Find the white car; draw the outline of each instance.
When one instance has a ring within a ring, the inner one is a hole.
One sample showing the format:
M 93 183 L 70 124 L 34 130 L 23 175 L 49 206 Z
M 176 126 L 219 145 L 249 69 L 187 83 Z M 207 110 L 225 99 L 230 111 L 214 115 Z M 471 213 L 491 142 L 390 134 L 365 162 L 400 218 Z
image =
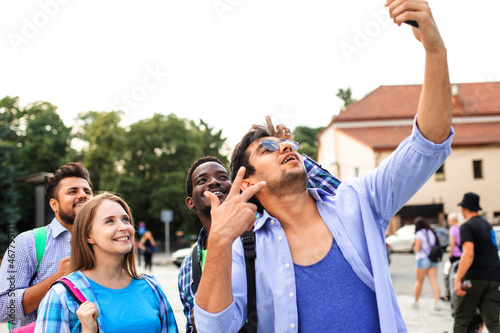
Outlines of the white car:
M 404 226 L 397 230 L 394 235 L 389 236 L 386 238 L 386 242 L 389 246 L 391 252 L 412 252 L 415 238 L 415 224 Z M 440 245 L 444 250 L 449 244 L 449 237 L 447 229 L 441 226 L 431 225 L 433 229 L 438 237 Z
M 193 248 L 196 243 L 191 247 L 186 248 L 182 248 L 172 253 L 171 258 L 172 262 L 178 267 L 180 267 L 185 257 L 191 252 Z
M 413 245 L 415 237 L 415 225 L 406 225 L 397 230 L 395 234 L 391 235 L 386 238 L 386 242 L 389 246 L 391 252 L 411 252 L 413 248 Z

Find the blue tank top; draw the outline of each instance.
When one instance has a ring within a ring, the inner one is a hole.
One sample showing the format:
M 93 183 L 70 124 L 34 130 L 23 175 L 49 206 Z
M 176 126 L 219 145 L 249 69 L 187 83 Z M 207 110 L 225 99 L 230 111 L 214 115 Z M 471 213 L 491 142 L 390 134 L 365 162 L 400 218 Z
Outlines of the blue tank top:
M 355 273 L 350 265 L 345 259 L 334 238 L 330 251 L 321 261 L 309 266 L 303 266 L 294 264 L 299 322 L 299 332 L 380 332 L 379 317 L 375 294 Z
M 99 313 L 104 331 L 108 333 L 141 332 L 149 332 L 147 333 L 161 332 L 160 307 L 158 298 L 151 287 L 148 282 L 142 279 L 132 279 L 131 283 L 126 287 L 121 289 L 112 289 L 104 287 L 87 278 L 96 297 L 99 303 L 101 313 Z

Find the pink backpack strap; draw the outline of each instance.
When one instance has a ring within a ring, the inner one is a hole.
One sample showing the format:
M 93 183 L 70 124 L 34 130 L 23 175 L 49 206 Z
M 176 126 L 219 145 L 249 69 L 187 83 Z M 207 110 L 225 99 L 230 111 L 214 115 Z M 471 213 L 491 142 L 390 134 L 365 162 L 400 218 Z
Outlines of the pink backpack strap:
M 67 290 L 76 302 L 80 305 L 84 302 L 86 301 L 86 299 L 74 284 L 68 279 L 63 277 L 63 278 L 58 279 L 54 284 L 59 283 L 61 283 Z

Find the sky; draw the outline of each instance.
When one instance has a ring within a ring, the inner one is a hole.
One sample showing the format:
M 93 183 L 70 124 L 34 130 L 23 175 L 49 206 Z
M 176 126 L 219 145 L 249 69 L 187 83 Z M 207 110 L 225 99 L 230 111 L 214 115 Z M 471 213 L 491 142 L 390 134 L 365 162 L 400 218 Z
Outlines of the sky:
M 296 126 L 326 127 L 343 106 L 336 94 L 339 88 L 351 87 L 354 98 L 359 100 L 381 85 L 421 84 L 423 79 L 424 51 L 407 24 L 399 27 L 391 22 L 383 0 L 332 1 L 320 0 L 301 1 L 293 0 L 182 0 L 174 1 L 146 0 L 140 1 L 118 0 L 103 1 L 87 0 L 1 0 L 0 7 L 0 96 L 18 96 L 22 106 L 37 101 L 47 101 L 57 106 L 59 114 L 67 126 L 73 126 L 76 115 L 83 111 L 124 111 L 122 125 L 126 126 L 139 120 L 152 117 L 155 113 L 170 114 L 197 121 L 202 118 L 217 130 L 221 129 L 231 149 L 253 123 L 264 123 L 264 116 L 270 114 L 275 123 L 283 123 L 292 129 Z M 447 49 L 451 83 L 500 81 L 500 0 L 428 0 Z

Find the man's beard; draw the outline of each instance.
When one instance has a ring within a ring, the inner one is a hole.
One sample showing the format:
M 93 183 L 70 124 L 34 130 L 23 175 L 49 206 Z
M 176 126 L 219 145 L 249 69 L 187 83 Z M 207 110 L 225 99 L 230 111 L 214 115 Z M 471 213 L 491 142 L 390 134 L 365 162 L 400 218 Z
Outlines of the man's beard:
M 303 169 L 302 172 L 283 172 L 281 178 L 277 181 L 270 180 L 266 180 L 267 185 L 266 187 L 270 195 L 274 196 L 279 198 L 298 193 L 305 191 L 307 188 L 308 177 L 306 172 Z
M 199 200 L 195 201 L 195 204 L 196 211 L 198 215 L 202 215 L 206 217 L 211 218 L 211 206 L 210 202 L 206 205 L 204 205 L 204 201 L 201 197 Z M 220 202 L 220 204 L 224 204 L 223 203 L 226 199 L 226 197 L 223 197 Z M 196 207 L 200 207 L 201 205 L 201 208 L 200 209 L 196 208 Z
M 63 221 L 59 221 L 62 222 L 72 225 L 74 224 L 75 216 L 76 215 L 73 211 L 72 209 L 71 214 L 67 214 L 65 211 L 61 210 L 59 212 L 59 218 Z
M 199 212 L 200 214 L 207 217 L 211 217 L 211 206 L 210 205 L 203 207 Z

